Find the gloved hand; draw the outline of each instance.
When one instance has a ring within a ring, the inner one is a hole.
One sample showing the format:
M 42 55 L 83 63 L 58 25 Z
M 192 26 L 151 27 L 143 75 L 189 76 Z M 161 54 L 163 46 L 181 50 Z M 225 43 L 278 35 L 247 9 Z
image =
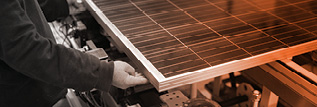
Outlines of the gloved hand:
M 122 89 L 126 89 L 126 88 L 140 84 L 144 84 L 148 83 L 148 80 L 139 73 L 135 72 L 135 70 L 132 66 L 125 62 L 121 61 L 114 61 L 114 69 L 112 85 L 116 86 L 117 87 Z

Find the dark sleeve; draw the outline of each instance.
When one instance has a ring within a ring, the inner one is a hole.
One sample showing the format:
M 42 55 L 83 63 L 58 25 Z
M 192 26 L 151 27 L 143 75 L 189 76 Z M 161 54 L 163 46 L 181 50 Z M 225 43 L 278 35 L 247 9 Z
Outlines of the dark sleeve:
M 69 8 L 68 4 L 66 0 L 38 0 L 38 1 L 43 12 L 45 16 L 47 21 L 51 22 L 57 19 L 64 18 L 68 16 L 69 14 Z
M 113 73 L 113 62 L 102 62 L 97 58 L 91 55 L 85 54 L 73 49 L 65 48 L 64 46 L 56 44 L 52 41 L 38 34 L 33 23 L 32 23 L 19 3 L 18 0 L 1 0 L 0 2 L 3 6 L 0 8 L 0 12 L 2 16 L 0 18 L 0 33 L 1 31 L 0 40 L 0 58 L 13 69 L 21 73 L 30 77 L 44 82 L 62 87 L 66 87 L 73 88 L 77 90 L 88 90 L 95 88 L 107 91 L 111 85 Z

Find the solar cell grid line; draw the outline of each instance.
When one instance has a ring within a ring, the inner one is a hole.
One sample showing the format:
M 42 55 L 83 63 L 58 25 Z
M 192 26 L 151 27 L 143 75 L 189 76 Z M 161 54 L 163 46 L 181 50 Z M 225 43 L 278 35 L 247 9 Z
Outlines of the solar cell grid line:
M 306 34 L 302 34 L 293 36 L 293 38 L 289 38 L 282 40 L 284 42 L 290 44 L 290 46 L 294 46 L 300 44 L 314 40 L 316 40 L 317 38 L 317 36 L 313 35 L 310 33 L 304 33 Z M 300 41 L 298 40 L 301 39 Z
M 134 43 L 136 47 L 147 46 L 154 44 L 153 43 L 168 42 L 170 42 L 168 40 L 174 39 L 171 37 L 157 36 L 159 37 L 152 37 L 151 39 L 141 40 L 143 41 L 134 42 Z
M 184 50 L 179 50 L 175 52 L 176 51 L 172 52 L 164 53 L 156 56 L 148 57 L 151 62 L 160 70 L 160 69 L 164 69 L 168 68 L 177 67 L 174 65 L 181 65 L 183 64 L 197 62 L 197 61 L 203 63 L 203 61 L 199 59 L 196 55 L 187 49 L 182 49 Z M 177 69 L 173 70 L 167 70 L 170 71 L 177 71 Z
M 103 14 L 110 16 L 108 17 L 113 17 L 127 14 L 134 13 L 139 14 L 143 12 L 137 11 L 138 9 L 134 7 L 133 8 L 133 4 L 132 6 L 130 3 L 128 7 L 121 7 L 117 9 L 115 9 L 104 6 L 106 8 L 110 8 L 108 9 L 103 9 L 103 11 L 107 11 L 107 12 Z
M 169 46 L 168 48 L 164 47 L 158 48 L 158 49 L 143 51 L 145 54 L 146 52 L 145 56 L 150 59 L 154 59 L 155 61 L 155 58 L 158 58 L 163 55 L 166 55 L 173 52 L 177 52 L 181 53 L 180 51 L 186 50 L 187 49 L 186 47 L 174 45 L 175 46 Z
M 235 43 L 240 47 L 243 48 L 249 52 L 253 55 L 256 55 L 267 52 L 281 48 L 285 48 L 288 47 L 284 45 L 278 41 L 273 38 L 262 33 L 258 31 L 256 32 L 254 32 L 241 35 L 237 36 L 227 36 L 227 38 Z
M 290 23 L 290 22 L 272 13 L 268 11 L 268 13 L 280 19 L 285 21 L 286 22 Z M 295 27 L 296 26 L 300 27 L 300 28 L 306 30 L 306 31 L 311 32 L 307 30 L 303 28 L 302 28 L 301 27 L 297 25 L 295 23 Z M 256 6 L 256 7 L 260 8 L 261 7 Z M 272 11 L 274 9 L 269 9 Z M 283 8 L 281 7 L 276 7 L 279 8 Z M 303 20 L 305 20 L 304 18 Z M 251 2 L 251 4 L 252 4 L 252 3 Z M 254 4 L 253 3 L 253 5 L 254 5 Z M 284 6 L 283 5 L 283 7 L 284 7 Z M 293 9 L 294 9 L 294 8 L 293 7 Z M 310 15 L 309 14 L 309 16 L 310 16 Z M 315 34 L 314 33 L 314 35 L 315 35 Z
M 131 20 L 124 19 L 124 20 L 113 22 L 114 24 L 120 27 L 128 26 L 133 25 L 135 25 L 132 23 L 139 24 L 152 24 L 150 25 L 155 24 L 157 23 L 153 23 L 152 20 L 149 19 L 145 16 L 139 16 L 141 17 L 136 17 Z
M 161 71 L 159 72 L 164 72 L 163 75 L 167 77 L 171 77 L 176 76 L 180 74 L 190 72 L 195 71 L 209 67 L 211 66 L 209 65 L 204 62 L 200 60 L 196 60 L 194 61 L 188 62 L 183 64 L 179 66 L 175 66 L 167 68 L 162 69 L 158 69 Z M 176 68 L 179 67 L 181 68 Z
M 273 15 L 281 19 L 282 20 L 283 20 L 291 24 L 291 23 L 284 19 L 276 15 L 269 12 L 267 13 L 271 13 L 269 14 Z M 308 32 L 311 32 L 295 24 L 294 25 Z
M 128 10 L 129 7 L 134 7 L 130 5 L 133 5 L 128 2 L 124 0 L 120 0 L 122 1 L 118 1 L 114 3 L 109 4 L 111 3 L 107 2 L 100 2 L 96 3 L 97 6 L 104 11 L 115 10 L 113 11 L 117 11 L 124 10 L 122 11 L 127 10 Z
M 151 61 L 153 61 L 154 64 L 156 61 L 160 61 L 166 59 L 171 59 L 181 56 L 185 55 L 186 56 L 194 54 L 186 48 L 184 47 L 177 47 L 176 45 L 174 49 L 176 48 L 177 50 L 170 50 L 172 49 L 166 50 L 160 50 L 165 52 L 161 53 L 158 53 L 154 54 L 154 53 L 151 55 L 146 57 Z M 170 58 L 167 58 L 168 57 Z
M 246 24 L 247 24 L 244 28 L 247 28 L 247 29 L 244 29 L 247 31 L 249 30 L 246 30 L 249 29 L 250 33 L 251 32 L 253 32 L 251 27 L 247 27 L 249 28 L 246 27 L 248 26 L 248 24 L 249 23 L 247 23 L 244 21 L 240 19 L 233 15 L 230 15 L 233 17 L 237 19 Z M 226 12 L 227 13 L 229 12 L 226 11 L 220 7 L 211 2 L 207 2 L 210 4 L 216 7 L 221 10 Z M 252 27 L 256 28 L 253 26 L 252 26 Z M 242 32 L 245 33 L 246 33 L 246 32 Z M 247 50 L 246 52 L 248 53 Z M 216 3 L 218 3 L 217 1 Z M 231 13 L 229 13 L 229 14 L 230 14 Z M 209 26 L 208 25 L 208 27 L 209 27 Z M 212 30 L 213 30 L 213 29 L 212 28 Z M 251 28 L 251 31 L 250 30 Z M 257 28 L 257 30 L 258 30 L 258 29 Z M 229 39 L 229 41 L 230 41 L 230 40 Z M 234 44 L 234 43 L 233 42 L 233 44 Z M 244 49 L 243 48 L 243 50 L 244 50 Z
M 280 0 L 248 0 L 246 1 L 250 2 L 255 5 L 261 8 L 260 10 L 263 11 L 274 8 L 284 6 L 289 4 L 285 2 Z
M 221 18 L 228 17 L 230 16 L 226 13 L 225 13 L 217 8 L 212 6 L 208 4 L 205 5 L 191 8 L 183 9 L 185 11 L 196 19 L 200 21 L 201 22 L 213 20 L 215 20 Z
M 317 15 L 313 13 L 314 9 L 307 8 L 307 2 L 311 2 L 311 0 L 292 2 L 288 2 L 288 0 L 273 0 L 265 2 L 258 0 L 154 0 L 86 0 L 85 3 L 98 22 L 117 43 L 122 47 L 124 51 L 159 91 L 171 89 L 182 85 L 194 83 L 231 72 L 238 71 L 273 61 L 290 57 L 317 49 L 316 26 L 308 23 L 314 23 Z M 304 12 L 302 13 L 285 15 L 283 11 L 289 7 L 294 7 L 292 12 Z M 304 17 L 296 19 L 300 14 L 311 14 Z
M 108 4 L 110 6 L 114 6 L 119 4 L 123 4 L 121 3 L 127 1 L 125 0 L 115 0 L 111 1 L 97 0 L 91 0 L 98 6 L 100 4 L 104 4 L 102 5 Z
M 141 24 L 143 20 L 144 22 L 144 19 L 147 23 L 147 20 L 151 20 L 149 19 L 145 16 L 139 16 L 141 17 L 137 17 L 122 19 L 123 20 L 112 22 L 118 26 L 132 25 L 130 24 L 134 23 L 138 23 L 141 22 Z
M 222 62 L 226 62 L 222 60 L 222 61 L 218 59 L 221 58 L 226 59 L 222 56 L 229 57 L 233 57 L 231 53 L 231 55 L 229 55 L 230 53 L 229 51 L 218 55 L 214 55 L 210 56 L 211 57 L 205 57 L 205 58 L 198 53 L 198 52 L 193 49 L 194 52 L 200 57 L 207 62 L 209 63 L 207 64 L 213 65 L 220 64 Z M 235 51 L 233 51 L 233 52 L 241 54 L 246 54 L 244 53 L 251 54 L 244 49 L 242 47 L 242 50 L 239 46 L 229 40 L 228 41 L 233 44 L 234 47 L 236 47 L 240 48 L 239 50 Z M 221 36 L 223 35 L 219 35 L 221 34 L 219 33 L 212 28 L 211 28 L 208 26 L 205 25 L 207 24 L 202 24 L 207 27 L 211 30 L 220 36 Z M 188 15 L 197 21 L 197 22 L 202 23 L 201 21 L 197 19 L 193 16 L 190 14 L 186 14 Z M 174 6 L 180 9 L 180 10 L 185 12 L 186 13 L 188 12 L 186 11 L 185 11 L 172 2 L 171 2 Z M 219 58 L 213 58 L 212 56 L 216 56 Z M 232 59 L 234 58 L 229 58 Z M 209 54 L 211 54 L 210 52 Z M 236 54 L 235 56 L 237 56 Z
M 242 25 L 234 26 L 211 26 L 210 28 L 214 29 L 216 31 L 220 34 L 224 36 L 228 36 L 235 35 L 243 33 L 251 32 L 256 30 L 256 29 L 249 25 L 245 24 L 240 24 Z M 210 23 L 206 23 L 206 25 L 210 26 Z
M 157 22 L 155 20 L 155 19 L 153 21 Z M 161 26 L 163 27 L 165 26 Z M 164 29 L 166 28 L 162 28 Z M 173 35 L 172 34 L 172 36 L 173 36 Z
M 191 61 L 197 60 L 201 61 L 195 54 L 189 51 L 188 50 L 188 54 L 185 53 L 181 55 L 176 55 L 178 54 L 171 53 L 168 55 L 167 56 L 165 55 L 167 58 L 165 59 L 163 59 L 156 61 L 151 62 L 160 70 L 161 69 L 162 69 L 170 67 L 188 62 L 193 62 Z
M 220 38 L 220 36 L 213 32 L 203 25 L 199 24 L 191 24 L 193 25 L 189 25 L 181 27 L 174 28 L 168 29 L 167 30 L 181 41 L 187 46 L 191 46 L 189 45 L 197 43 L 212 39 L 216 38 Z
M 147 31 L 145 30 L 139 30 L 141 31 L 136 31 L 132 32 L 134 31 L 124 32 L 126 36 L 127 34 L 127 36 L 130 40 L 131 37 L 131 39 L 138 36 L 139 35 L 147 34 Z M 154 26 L 152 26 L 147 29 L 151 30 L 152 28 L 152 31 L 158 31 L 162 29 L 160 29 L 153 25 Z
M 317 24 L 313 24 L 313 23 L 317 23 L 317 17 L 312 19 L 306 20 L 299 22 L 296 23 L 297 25 L 302 27 L 303 28 L 304 28 L 313 33 L 316 35 L 317 33 Z
M 168 39 L 166 37 L 166 41 L 159 43 L 154 43 L 149 45 L 143 46 L 144 45 L 136 46 L 137 47 L 142 51 L 143 50 L 149 50 L 158 48 L 168 46 L 176 45 L 180 45 L 180 44 L 176 39 L 172 38 Z
M 140 48 L 140 50 L 144 50 L 142 49 L 147 50 L 145 49 L 149 50 L 158 48 L 162 47 L 166 47 L 176 45 L 180 45 L 180 43 L 172 37 L 167 37 L 163 38 L 160 38 L 155 40 L 156 41 L 162 42 L 160 43 L 154 42 L 156 43 L 150 43 L 154 41 L 154 40 L 145 42 L 137 44 L 136 45 L 135 43 L 136 47 Z
M 165 0 L 145 0 L 147 1 L 141 0 L 131 0 L 131 2 L 138 6 L 138 8 L 142 9 L 143 12 L 144 10 L 147 14 L 148 15 L 154 14 L 162 12 L 177 10 L 177 8 L 176 8 L 170 4 Z
M 171 36 L 165 32 L 165 31 L 161 29 L 159 30 L 155 30 L 151 32 L 148 32 L 137 34 L 134 35 L 129 37 L 128 39 L 132 42 L 142 42 L 142 41 L 150 39 L 154 37 L 158 37 L 163 36 L 161 37 L 167 36 Z
M 174 66 L 171 67 L 173 68 L 165 69 L 160 69 L 159 67 L 159 70 L 163 72 L 164 70 L 173 71 L 178 71 L 182 69 L 185 69 L 183 65 L 182 66 L 178 66 L 177 68 Z M 204 60 L 192 50 L 189 48 L 189 50 L 193 52 L 196 56 L 197 57 L 200 59 L 193 61 L 195 62 L 190 62 L 193 63 L 199 63 L 196 61 L 203 62 L 209 63 Z M 174 37 L 186 47 L 188 47 L 177 38 L 170 33 L 166 30 L 166 32 L 167 32 L 173 36 Z M 141 8 L 136 5 L 136 4 L 132 2 L 135 6 L 142 10 Z M 161 26 L 163 28 L 161 29 L 166 29 L 167 26 L 163 26 L 165 25 Z M 145 15 L 149 16 L 145 11 L 144 13 Z M 156 21 L 154 20 L 156 19 L 150 18 L 153 19 L 154 22 L 159 23 Z M 181 23 L 181 25 L 184 24 L 189 24 L 187 23 Z M 181 68 L 181 69 L 178 68 L 182 67 Z
M 196 51 L 192 50 L 200 57 L 207 62 L 209 63 L 207 64 L 213 65 L 220 64 L 222 62 L 226 62 L 222 60 L 222 61 L 218 59 L 221 58 L 226 59 L 222 56 L 229 57 L 233 57 L 232 54 L 230 56 L 230 52 L 224 52 L 223 54 L 215 55 L 211 55 L 213 56 L 217 56 L 218 58 L 208 57 L 207 59 L 202 56 Z M 244 49 L 240 49 L 237 51 L 233 51 L 233 52 L 241 54 L 246 54 L 244 53 L 251 54 L 249 53 Z M 197 21 L 197 22 L 202 23 L 201 21 L 200 21 L 190 14 L 186 14 L 188 15 Z M 172 2 L 171 2 L 174 6 L 178 8 L 182 11 L 184 10 L 182 9 Z M 210 31 L 211 30 L 220 36 L 223 36 L 218 34 L 220 33 L 214 31 L 213 29 L 209 27 Z M 235 44 L 235 43 L 231 42 L 229 42 L 235 45 L 232 46 L 236 47 L 241 48 Z M 187 13 L 186 11 L 183 12 Z M 229 58 L 232 59 L 234 58 Z M 228 41 L 230 41 L 229 39 Z M 237 56 L 236 54 L 235 56 Z M 211 61 L 212 60 L 214 61 Z
M 181 44 L 176 44 L 178 45 L 170 45 L 165 47 L 161 47 L 153 49 L 154 48 L 150 49 L 146 50 L 146 49 L 141 50 L 142 52 L 143 54 L 144 52 L 144 56 L 148 57 L 153 55 L 160 54 L 162 54 L 159 52 L 166 52 L 175 51 L 170 49 L 172 49 L 187 48 L 185 47 Z
M 284 6 L 286 7 L 282 7 L 270 10 L 268 11 L 271 13 L 286 20 L 291 23 L 294 23 L 301 20 L 307 19 L 314 18 L 314 15 L 307 12 L 303 10 L 297 8 L 293 6 Z
M 123 7 L 116 10 L 112 9 L 111 7 L 110 10 L 109 10 L 104 9 L 103 11 L 107 11 L 107 13 L 104 13 L 110 17 L 113 17 L 127 14 L 132 13 L 142 13 L 140 12 L 135 10 L 138 10 L 134 7 L 130 6 L 128 7 Z
M 233 17 L 229 17 L 219 20 L 215 20 L 206 22 L 202 22 L 204 23 L 211 28 L 216 31 L 220 34 L 224 36 L 229 36 L 238 34 L 243 33 L 244 33 L 256 30 L 257 29 L 251 28 L 253 27 L 249 25 L 244 23 L 241 21 Z
M 140 28 L 137 29 L 133 28 L 136 30 L 130 29 L 132 30 L 121 31 L 127 35 L 127 37 L 132 37 L 138 34 L 145 33 L 148 31 L 154 30 L 152 31 L 157 30 L 161 30 L 156 27 L 157 26 L 152 25 L 150 26 L 149 26 L 144 30 L 139 30 L 145 27 L 143 26 Z M 122 28 L 117 28 L 120 29 Z
M 226 0 L 204 0 L 207 2 L 213 3 L 217 3 L 226 2 Z
M 155 21 L 161 25 L 165 28 L 167 29 L 168 28 L 180 26 L 188 24 L 192 24 L 197 23 L 196 21 L 185 15 L 180 15 L 176 17 L 167 18 L 169 19 L 165 19 L 159 20 L 161 19 L 154 16 L 152 17 L 154 20 Z M 173 15 L 172 13 L 171 15 Z
M 282 0 L 290 3 L 298 3 L 306 1 L 313 1 L 311 0 Z
M 120 14 L 112 16 L 109 17 L 110 20 L 117 21 L 123 20 L 127 18 L 141 17 L 142 14 L 139 12 L 125 12 L 122 14 Z
M 306 41 L 308 39 L 312 40 L 316 40 L 316 36 L 292 24 L 289 25 L 287 25 L 276 28 L 268 29 L 263 32 L 267 32 L 265 33 L 269 34 L 278 39 L 291 46 L 296 45 L 291 43 L 297 41 L 297 42 Z M 303 36 L 299 36 L 303 34 L 305 35 Z M 298 38 L 299 37 L 301 38 Z M 285 41 L 286 40 L 288 41 Z
M 191 72 L 196 70 L 203 69 L 211 66 L 203 62 L 199 62 L 201 63 L 196 63 L 193 65 L 186 67 L 183 68 L 183 69 L 175 71 L 169 70 L 170 69 L 164 70 L 167 72 L 165 73 L 163 74 L 169 77 L 171 77 L 181 73 Z
M 137 24 L 122 24 L 121 26 L 118 24 L 117 24 L 120 29 L 121 27 L 122 31 L 126 31 L 138 29 L 138 28 L 143 27 L 145 31 L 146 30 L 150 28 L 149 27 L 153 26 L 155 29 L 155 25 L 157 25 L 150 20 L 146 18 L 143 18 L 137 21 L 132 21 L 136 23 Z M 127 22 L 130 23 L 132 22 Z
M 167 0 L 173 2 L 174 3 L 181 8 L 185 8 L 198 7 L 204 5 L 206 5 L 208 3 L 204 1 L 206 0 Z
M 291 32 L 293 34 L 299 33 L 297 35 L 289 36 L 282 38 L 280 38 L 280 40 L 286 43 L 291 46 L 297 45 L 297 44 L 309 41 L 316 40 L 317 36 L 314 35 L 310 33 L 306 32 L 302 30 L 297 31 Z M 275 37 L 279 38 L 277 37 L 279 36 L 285 36 L 283 35 L 279 35 Z M 291 33 L 286 33 L 289 34 Z
M 219 38 L 219 36 L 217 34 L 213 33 L 204 33 L 206 34 L 202 34 L 193 36 L 188 36 L 185 38 L 186 37 L 182 38 L 178 38 L 187 46 L 191 46 L 189 45 L 197 43 L 202 42 L 207 40 L 216 39 L 214 38 Z
M 236 16 L 242 20 L 246 21 L 245 22 L 250 24 L 254 26 L 258 29 L 263 29 L 268 27 L 277 26 L 285 24 L 286 24 L 288 23 L 275 17 L 263 11 L 259 11 L 261 12 L 256 12 L 242 15 Z
M 274 10 L 275 9 L 271 9 L 267 11 L 269 12 L 268 13 L 280 19 L 285 21 L 286 22 L 290 24 L 292 24 L 292 23 L 287 20 L 284 19 L 274 14 L 271 14 L 273 13 L 269 11 L 272 10 L 270 11 Z M 283 41 L 278 39 L 274 36 L 271 37 L 273 38 L 288 46 L 292 45 L 291 46 L 295 45 L 297 44 L 285 43 L 287 41 Z M 309 40 L 313 40 L 316 38 L 313 36 L 312 38 L 311 34 L 315 35 L 316 37 L 316 35 L 312 33 L 307 35 L 308 37 L 309 38 L 311 39 Z M 311 32 L 307 30 L 306 29 L 299 26 L 295 24 L 294 25 L 300 28 L 301 29 L 306 30 L 304 31 Z M 279 8 L 283 8 L 288 6 L 284 6 L 282 7 L 276 7 Z M 264 32 L 261 30 L 261 32 L 265 33 L 266 34 L 268 33 Z M 293 41 L 295 40 L 297 39 L 293 39 Z M 298 39 L 300 39 L 299 37 Z M 307 41 L 309 41 L 308 39 Z M 289 42 L 288 40 L 287 42 Z
M 158 23 L 155 19 L 155 18 L 150 17 L 150 15 L 148 15 L 145 11 L 144 13 L 145 15 L 152 19 L 152 21 L 155 21 L 153 22 Z M 141 9 L 142 12 L 143 10 L 141 8 L 136 5 L 137 4 L 132 2 L 134 1 L 129 1 L 137 7 L 137 8 Z M 162 26 L 161 25 L 162 29 L 166 30 L 166 32 L 168 32 L 170 34 L 165 28 L 166 27 Z M 177 37 L 176 39 L 179 41 L 179 39 Z M 170 35 L 174 37 L 172 34 Z M 175 16 L 174 14 L 173 16 Z M 176 17 L 178 17 L 177 15 Z M 163 14 L 164 14 L 164 13 L 163 12 Z M 185 14 L 185 16 L 186 16 L 186 15 Z M 181 41 L 180 40 L 180 42 L 181 42 Z M 185 45 L 185 47 L 186 47 L 186 46 Z
M 275 43 L 277 43 L 276 41 Z M 280 42 L 280 44 L 281 44 L 281 43 Z
M 229 13 L 231 16 L 235 18 L 248 25 L 249 26 L 250 26 L 258 31 L 259 31 L 267 35 L 267 36 L 271 36 L 266 34 L 266 33 L 252 25 L 249 24 L 243 20 L 242 20 L 236 16 L 230 13 Z M 274 37 L 271 37 L 278 41 L 287 46 L 289 46 L 283 42 L 279 40 Z M 260 8 L 251 3 L 247 1 L 245 2 L 257 8 Z M 218 8 L 222 8 L 220 7 L 219 7 L 213 3 L 209 3 L 212 5 L 216 6 Z M 249 54 L 252 55 L 251 53 L 247 51 L 243 48 L 241 48 Z M 239 47 L 239 46 L 235 44 L 235 45 Z M 246 33 L 245 31 L 244 33 Z M 228 41 L 230 41 L 229 39 Z
M 148 36 L 148 39 L 143 39 L 138 41 L 132 42 L 135 44 L 142 44 L 148 42 L 156 43 L 161 41 L 160 40 L 160 39 L 164 39 L 166 37 L 162 36 Z M 160 35 L 162 35 L 161 33 Z
M 154 3 L 155 4 L 154 6 L 146 4 L 145 6 L 140 6 L 140 7 L 142 10 L 147 12 L 147 14 L 151 15 L 151 14 L 159 12 L 163 12 L 168 11 L 175 10 L 177 9 L 166 2 L 164 4 L 160 4 Z M 156 6 L 157 5 L 159 6 Z
M 187 35 L 185 34 L 190 35 L 190 33 L 200 31 L 204 31 L 206 32 L 201 32 L 203 33 L 207 33 L 211 31 L 205 26 L 201 24 L 197 23 L 196 24 L 192 24 L 181 26 L 179 26 L 166 29 L 175 36 L 179 37 L 177 38 L 181 38 L 184 37 L 180 35 L 185 35 L 185 36 Z M 197 34 L 201 34 L 202 33 L 197 33 Z M 195 35 L 195 34 L 191 34 L 194 35 Z M 191 30 L 188 30 L 189 29 Z
M 246 13 L 258 11 L 259 9 L 253 6 L 254 5 L 249 5 L 249 4 L 242 0 L 234 0 L 230 1 L 230 0 L 229 1 L 217 3 L 215 3 L 213 4 L 219 7 L 224 10 L 224 11 L 233 15 L 245 14 Z
M 316 17 L 317 13 L 317 1 L 315 0 L 311 1 L 309 1 L 301 2 L 296 4 L 292 4 L 295 6 L 302 9 L 315 15 Z
M 126 34 L 128 35 L 126 36 L 131 36 L 129 35 L 134 36 L 131 34 L 135 34 L 141 32 L 151 31 L 155 30 L 159 30 L 159 28 L 153 23 L 148 24 L 144 23 L 145 24 L 137 24 L 134 26 L 132 25 L 123 27 L 119 27 L 120 31 L 122 28 L 122 32 Z
M 305 11 L 310 12 L 313 14 L 317 14 L 312 11 L 316 10 L 317 1 L 315 0 L 313 1 L 305 1 L 297 3 L 293 4 L 295 3 L 291 3 L 291 5 Z M 306 6 L 299 6 L 298 4 L 304 5 L 303 4 Z M 310 9 L 307 9 L 308 8 Z
M 136 30 L 124 32 L 127 37 L 131 38 L 136 37 L 140 35 L 147 34 L 148 32 L 146 31 L 150 30 L 154 32 L 154 31 L 158 31 L 161 30 L 160 27 L 156 26 L 158 25 L 152 24 L 154 25 L 150 25 L 149 27 L 144 30 L 137 30 L 139 31 Z

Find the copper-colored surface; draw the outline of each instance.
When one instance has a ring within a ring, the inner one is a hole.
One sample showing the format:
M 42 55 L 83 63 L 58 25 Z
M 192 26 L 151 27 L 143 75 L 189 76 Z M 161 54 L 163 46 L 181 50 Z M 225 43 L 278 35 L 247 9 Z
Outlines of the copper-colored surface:
M 289 0 L 88 0 L 86 3 L 99 22 L 105 29 L 111 28 L 108 32 L 113 33 L 118 42 L 122 42 L 123 47 L 127 47 L 131 57 L 135 58 L 140 61 L 140 65 L 150 62 L 150 68 L 155 68 L 154 72 L 149 71 L 149 67 L 144 67 L 151 73 L 158 71 L 160 75 L 159 78 L 176 78 L 183 79 L 181 74 L 196 71 L 210 68 L 227 63 L 238 61 L 237 64 L 253 58 L 260 58 L 255 62 L 248 62 L 253 64 L 248 64 L 236 70 L 249 68 L 264 63 L 282 58 L 300 54 L 317 48 L 317 47 L 309 47 L 313 44 L 316 44 L 317 34 L 317 6 L 315 0 L 301 0 L 297 1 Z M 310 48 L 305 50 L 301 50 L 290 48 L 295 46 L 302 48 Z M 162 84 L 161 80 L 156 80 L 157 84 Z M 126 37 L 129 41 L 121 41 Z M 226 71 L 225 68 L 223 72 L 235 72 L 233 71 Z M 305 43 L 309 45 L 297 46 Z M 140 60 L 141 57 L 147 60 Z M 293 51 L 288 53 L 283 52 Z

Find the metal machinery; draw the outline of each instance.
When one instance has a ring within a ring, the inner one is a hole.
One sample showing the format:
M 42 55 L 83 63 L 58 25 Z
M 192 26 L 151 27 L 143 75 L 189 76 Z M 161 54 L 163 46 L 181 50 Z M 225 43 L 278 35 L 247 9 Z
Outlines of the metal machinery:
M 213 91 L 213 99 L 218 99 L 214 96 L 219 96 L 221 80 L 220 76 L 231 73 L 230 77 L 234 77 L 232 72 L 238 72 L 245 76 L 253 83 L 262 90 L 262 94 L 252 88 L 247 88 L 253 86 L 240 84 L 237 89 L 240 97 L 235 99 L 244 99 L 252 102 L 241 106 L 277 106 L 278 96 L 284 106 L 317 106 L 317 78 L 316 74 L 309 72 L 293 62 L 290 58 L 317 50 L 317 0 L 85 0 L 84 3 L 86 7 L 108 35 L 113 39 L 113 43 L 131 59 L 136 66 L 138 71 L 142 72 L 150 81 L 158 92 L 163 92 L 187 85 L 191 83 L 191 98 L 198 102 L 203 100 L 195 100 L 197 93 L 197 84 L 201 82 L 214 78 Z M 179 97 L 169 94 L 160 97 L 169 106 L 184 106 L 186 99 L 169 101 Z M 220 106 L 226 101 L 221 101 Z M 248 96 L 243 98 L 242 94 Z M 234 83 L 231 87 L 236 87 Z M 260 102 L 260 95 L 262 98 Z M 178 101 L 183 103 L 176 103 Z

